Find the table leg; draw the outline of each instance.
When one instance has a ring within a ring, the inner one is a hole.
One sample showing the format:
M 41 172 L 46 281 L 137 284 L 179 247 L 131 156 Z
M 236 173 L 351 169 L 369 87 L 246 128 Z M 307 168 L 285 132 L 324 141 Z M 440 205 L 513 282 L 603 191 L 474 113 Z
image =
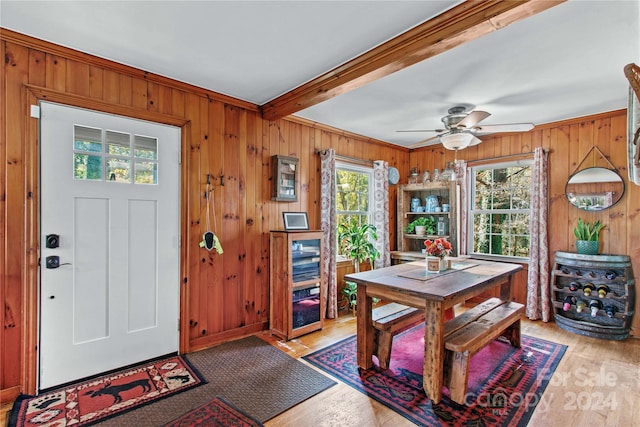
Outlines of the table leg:
M 425 311 L 425 353 L 423 371 L 423 387 L 425 392 L 433 403 L 439 403 L 442 397 L 444 354 L 444 322 L 442 306 L 440 302 L 427 300 Z
M 500 286 L 500 299 L 504 301 L 511 301 L 512 289 L 514 278 L 514 274 L 509 274 L 507 280 L 503 282 Z
M 361 284 L 357 284 L 357 360 L 358 366 L 363 369 L 370 369 L 373 365 L 372 357 L 374 348 L 374 336 L 375 332 L 373 327 L 372 318 L 372 298 L 366 295 L 366 285 Z

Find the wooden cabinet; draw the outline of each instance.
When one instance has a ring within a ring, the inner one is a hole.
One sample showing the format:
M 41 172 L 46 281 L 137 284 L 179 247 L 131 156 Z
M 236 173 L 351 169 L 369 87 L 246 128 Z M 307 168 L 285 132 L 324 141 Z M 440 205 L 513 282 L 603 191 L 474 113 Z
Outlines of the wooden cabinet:
M 287 340 L 323 328 L 323 314 L 321 310 L 323 303 L 321 288 L 322 277 L 321 260 L 323 248 L 322 243 L 322 231 L 271 231 L 270 236 L 270 329 L 271 333 Z
M 397 246 L 398 250 L 391 253 L 393 264 L 421 259 L 425 257 L 422 251 L 425 239 L 446 238 L 450 241 L 453 247 L 452 256 L 458 256 L 458 222 L 458 187 L 456 181 L 438 181 L 424 184 L 409 184 L 400 186 L 398 190 L 397 203 Z M 435 234 L 421 235 L 406 232 L 407 225 L 416 219 L 424 216 L 433 216 L 436 222 L 441 221 L 446 223 L 446 231 L 438 235 L 437 228 Z M 440 209 L 444 204 L 449 206 L 448 212 L 419 212 L 412 209 L 411 200 L 417 198 L 420 202 L 420 206 L 424 209 L 429 210 L 427 198 L 433 201 L 433 197 L 437 198 Z
M 556 252 L 553 266 L 551 282 L 551 296 L 554 307 L 556 323 L 564 329 L 583 335 L 605 339 L 621 340 L 629 336 L 634 309 L 635 294 L 633 273 L 630 258 L 624 255 L 587 255 L 565 252 Z M 591 305 L 598 310 L 591 310 Z
M 297 201 L 298 167 L 298 159 L 293 157 L 278 155 L 274 155 L 272 158 L 274 172 L 273 175 L 273 193 L 272 200 L 279 201 Z

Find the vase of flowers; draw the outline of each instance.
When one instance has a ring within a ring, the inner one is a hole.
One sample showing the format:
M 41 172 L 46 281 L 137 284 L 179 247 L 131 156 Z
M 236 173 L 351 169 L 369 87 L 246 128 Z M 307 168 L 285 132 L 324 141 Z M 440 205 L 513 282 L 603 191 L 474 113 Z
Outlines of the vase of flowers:
M 433 240 L 428 239 L 424 241 L 427 256 L 426 261 L 427 267 L 427 271 L 432 272 L 440 272 L 446 270 L 448 267 L 448 263 L 445 256 L 449 255 L 452 249 L 451 243 L 446 240 L 446 238 L 441 238 Z

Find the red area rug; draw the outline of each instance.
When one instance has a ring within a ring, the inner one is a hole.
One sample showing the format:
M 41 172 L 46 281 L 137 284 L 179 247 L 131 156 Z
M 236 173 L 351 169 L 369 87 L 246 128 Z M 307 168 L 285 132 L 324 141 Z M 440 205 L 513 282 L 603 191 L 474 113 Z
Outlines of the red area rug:
M 205 383 L 197 372 L 180 356 L 172 356 L 143 364 L 101 377 L 46 392 L 35 397 L 21 396 L 16 402 L 12 411 L 10 426 L 20 427 L 42 425 L 59 427 L 72 426 L 87 426 L 172 395 Z
M 422 390 L 424 347 L 424 324 L 395 336 L 389 370 L 381 370 L 377 365 L 367 370 L 360 370 L 357 365 L 355 335 L 303 358 L 307 361 L 378 401 L 419 425 L 438 426 L 526 426 L 536 406 L 544 404 L 543 392 L 565 351 L 566 346 L 522 335 L 522 348 L 514 348 L 510 344 L 496 340 L 472 357 L 466 400 L 467 405 L 460 405 L 450 400 L 447 388 L 440 403 L 434 405 Z
M 220 397 L 216 397 L 215 399 L 195 409 L 165 425 L 165 427 L 194 427 L 198 426 L 217 427 L 259 427 L 264 425 L 238 409 Z

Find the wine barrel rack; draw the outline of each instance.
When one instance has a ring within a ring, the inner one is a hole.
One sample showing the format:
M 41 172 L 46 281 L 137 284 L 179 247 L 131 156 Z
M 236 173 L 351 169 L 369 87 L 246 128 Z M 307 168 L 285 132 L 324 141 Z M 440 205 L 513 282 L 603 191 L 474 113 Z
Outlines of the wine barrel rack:
M 551 293 L 556 323 L 563 329 L 583 335 L 602 339 L 621 340 L 628 337 L 634 312 L 635 291 L 633 287 L 635 283 L 630 258 L 624 255 L 585 255 L 567 252 L 556 252 L 551 281 Z M 587 297 L 584 292 L 584 287 L 591 283 L 595 290 Z M 603 305 L 593 316 L 589 304 Z M 602 286 L 607 290 L 606 295 L 599 297 L 597 289 Z M 579 308 L 584 302 L 585 308 Z

